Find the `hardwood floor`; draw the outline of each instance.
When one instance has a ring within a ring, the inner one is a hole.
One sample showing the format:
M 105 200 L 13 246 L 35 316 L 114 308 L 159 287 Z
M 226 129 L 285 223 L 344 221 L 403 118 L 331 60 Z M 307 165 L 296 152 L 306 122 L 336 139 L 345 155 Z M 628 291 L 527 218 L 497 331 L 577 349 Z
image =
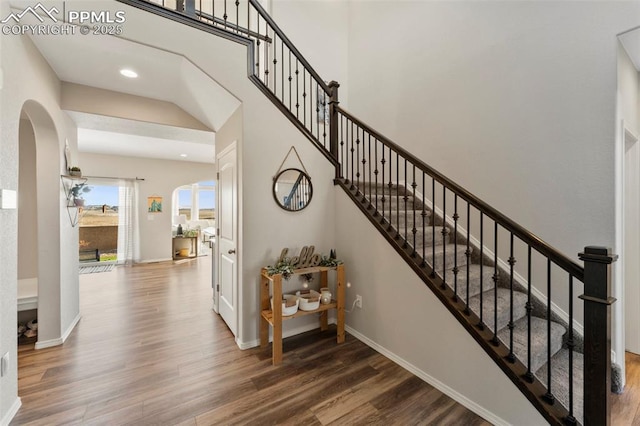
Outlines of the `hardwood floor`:
M 58 424 L 189 425 L 246 424 L 345 425 L 364 424 L 483 425 L 488 423 L 427 384 L 349 335 L 343 345 L 335 344 L 335 332 L 311 332 L 285 340 L 283 364 L 276 367 L 271 365 L 270 350 L 239 350 L 225 324 L 211 309 L 210 268 L 209 257 L 177 264 L 165 263 L 115 269 L 110 273 L 80 275 L 82 320 L 63 346 L 40 350 L 25 346 L 19 348 L 19 392 L 23 405 L 11 425 L 51 425 Z
M 623 394 L 617 395 L 613 395 L 611 407 L 612 413 L 612 425 L 617 426 L 636 425 L 640 425 L 640 355 L 638 355 L 627 352 L 625 355 L 626 365 L 626 383 Z

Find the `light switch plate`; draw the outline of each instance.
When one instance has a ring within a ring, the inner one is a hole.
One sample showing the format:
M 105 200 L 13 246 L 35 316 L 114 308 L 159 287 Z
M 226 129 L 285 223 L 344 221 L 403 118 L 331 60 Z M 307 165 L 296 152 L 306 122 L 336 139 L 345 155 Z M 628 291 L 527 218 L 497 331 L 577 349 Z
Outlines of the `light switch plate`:
M 17 192 L 14 190 L 2 189 L 0 192 L 0 209 L 17 209 Z

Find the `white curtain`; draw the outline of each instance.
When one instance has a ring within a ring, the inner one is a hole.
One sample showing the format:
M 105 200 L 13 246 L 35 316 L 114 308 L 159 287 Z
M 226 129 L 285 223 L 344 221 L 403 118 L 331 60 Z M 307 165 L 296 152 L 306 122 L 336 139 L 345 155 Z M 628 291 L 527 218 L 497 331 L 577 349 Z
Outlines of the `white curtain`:
M 136 181 L 130 180 L 121 180 L 119 183 L 119 205 L 118 209 L 119 215 L 118 238 L 117 259 L 118 264 L 130 265 L 139 261 L 139 240 L 138 217 L 138 185 Z

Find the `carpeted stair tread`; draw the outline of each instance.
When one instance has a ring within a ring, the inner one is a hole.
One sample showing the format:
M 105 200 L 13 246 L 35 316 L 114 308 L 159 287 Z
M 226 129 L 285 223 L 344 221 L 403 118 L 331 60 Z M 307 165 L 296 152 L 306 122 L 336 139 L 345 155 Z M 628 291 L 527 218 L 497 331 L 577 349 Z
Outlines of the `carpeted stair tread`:
M 490 330 L 494 331 L 494 290 L 489 290 L 470 299 L 469 308 L 480 317 L 480 298 L 482 295 L 483 301 L 483 321 Z M 497 291 L 498 295 L 498 330 L 500 330 L 508 325 L 510 318 L 510 290 L 498 287 Z M 525 307 L 527 300 L 527 295 L 520 292 L 514 291 L 513 295 L 514 299 L 513 314 L 514 322 L 526 315 L 526 311 Z
M 414 206 L 419 209 L 421 209 L 423 205 L 420 200 L 416 198 L 414 203 L 414 199 L 412 195 L 407 195 L 405 201 L 405 196 L 401 195 L 400 196 L 392 195 L 380 195 L 380 193 L 377 197 L 373 196 L 370 203 L 375 204 L 377 199 L 378 210 L 384 209 L 388 211 L 391 207 L 391 210 L 409 210 L 414 209 Z
M 547 320 L 537 317 L 531 317 L 531 366 L 530 370 L 534 372 L 547 362 Z M 514 346 L 513 351 L 516 356 L 523 364 L 527 365 L 527 335 L 528 323 L 526 315 L 514 323 L 514 331 L 513 336 Z M 566 332 L 565 327 L 558 323 L 551 321 L 551 356 L 555 354 L 562 348 L 563 340 L 563 336 Z M 498 336 L 507 347 L 509 346 L 509 327 L 500 330 Z
M 435 269 L 441 274 L 443 270 L 449 270 L 453 268 L 455 263 L 454 253 L 456 255 L 454 245 L 450 244 L 446 245 L 439 245 L 435 247 Z M 463 249 L 462 251 L 458 246 L 457 255 L 457 266 L 461 267 L 467 263 L 467 259 Z M 430 265 L 434 265 L 432 261 L 433 257 L 433 251 L 430 245 L 426 251 L 426 260 Z M 443 269 L 443 261 L 446 261 L 446 265 Z M 421 251 L 417 253 L 421 256 Z M 442 256 L 445 254 L 446 252 L 446 256 Z
M 417 228 L 415 236 L 415 248 L 419 255 L 422 256 L 422 248 L 426 246 L 426 251 L 430 251 L 432 248 L 434 228 L 429 227 L 427 228 Z M 450 245 L 451 240 L 450 239 L 449 233 L 442 235 L 442 227 L 435 227 L 435 243 L 436 247 L 441 246 L 444 244 Z M 414 247 L 413 233 L 411 229 L 407 227 L 407 241 L 410 246 Z M 400 230 L 400 235 L 404 237 L 405 228 L 401 225 Z M 463 250 L 460 245 L 458 245 L 458 251 Z M 394 224 L 391 225 L 395 228 Z M 423 235 L 423 229 L 424 231 L 424 238 Z
M 469 264 L 469 297 L 474 297 L 480 293 L 480 264 Z M 466 287 L 467 265 L 465 265 L 459 269 L 457 291 L 458 296 L 464 300 L 466 300 L 467 289 Z M 484 265 L 482 273 L 483 279 L 482 286 L 482 290 L 486 291 L 494 288 L 493 275 L 494 271 L 492 266 Z M 448 270 L 446 274 L 446 281 L 450 288 L 454 290 L 454 274 L 452 270 Z
M 568 377 L 569 367 L 569 349 L 563 348 L 551 358 L 552 374 L 551 392 L 554 396 L 565 408 L 569 409 L 569 381 Z M 574 416 L 581 424 L 583 420 L 583 388 L 584 378 L 583 374 L 584 368 L 584 359 L 583 354 L 573 351 L 573 390 L 574 396 L 573 400 Z M 548 368 L 545 363 L 534 375 L 546 386 L 547 384 L 547 372 Z
M 385 218 L 387 218 L 393 226 L 397 228 L 398 222 L 402 228 L 406 222 L 409 229 L 413 228 L 415 222 L 416 228 L 427 227 L 431 226 L 431 210 L 425 210 L 425 216 L 423 222 L 422 211 L 421 209 L 415 210 L 410 209 L 408 210 L 393 210 L 389 214 L 388 206 L 383 212 L 380 202 L 377 207 L 379 212 L 383 214 Z M 414 211 L 415 213 L 415 221 L 414 218 Z

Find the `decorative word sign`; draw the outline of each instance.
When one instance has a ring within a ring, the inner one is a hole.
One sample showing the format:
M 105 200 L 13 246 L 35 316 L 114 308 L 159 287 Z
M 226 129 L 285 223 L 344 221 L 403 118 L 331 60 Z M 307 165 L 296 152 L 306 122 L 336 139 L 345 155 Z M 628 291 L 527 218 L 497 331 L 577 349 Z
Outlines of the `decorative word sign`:
M 299 268 L 314 267 L 319 265 L 321 261 L 321 254 L 314 254 L 315 247 L 313 245 L 308 247 L 304 246 L 301 250 L 300 254 L 291 258 L 291 265 L 295 268 Z M 287 257 L 288 252 L 288 248 L 284 248 L 281 253 L 279 260 L 280 263 L 283 259 Z

